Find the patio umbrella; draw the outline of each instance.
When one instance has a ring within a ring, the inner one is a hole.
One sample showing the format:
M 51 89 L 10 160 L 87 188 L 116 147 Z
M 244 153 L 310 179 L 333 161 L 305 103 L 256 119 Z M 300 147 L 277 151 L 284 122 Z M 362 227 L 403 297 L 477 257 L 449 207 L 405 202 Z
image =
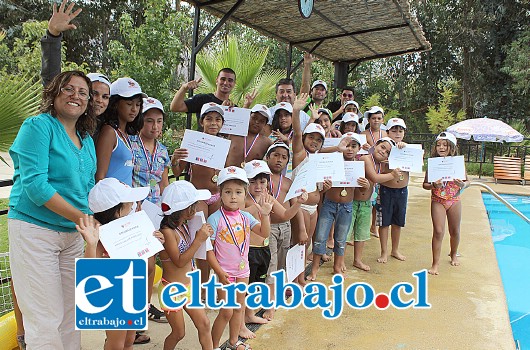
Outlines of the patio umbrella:
M 479 179 L 481 175 L 484 151 L 484 142 L 523 142 L 524 136 L 507 124 L 499 120 L 484 117 L 482 118 L 468 119 L 453 125 L 447 128 L 447 131 L 462 139 L 469 140 L 472 138 L 476 141 L 482 142 L 481 153 L 481 160 L 479 170 Z

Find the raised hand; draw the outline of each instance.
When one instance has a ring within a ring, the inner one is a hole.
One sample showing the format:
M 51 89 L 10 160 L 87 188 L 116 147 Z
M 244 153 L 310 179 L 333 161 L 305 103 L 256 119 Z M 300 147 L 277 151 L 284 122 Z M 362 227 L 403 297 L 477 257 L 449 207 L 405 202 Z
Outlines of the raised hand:
M 53 5 L 53 12 L 51 17 L 48 23 L 48 30 L 51 34 L 55 36 L 59 36 L 63 32 L 67 30 L 78 29 L 75 25 L 70 22 L 77 17 L 82 10 L 80 7 L 76 11 L 72 12 L 73 8 L 76 5 L 73 2 L 66 7 L 67 0 L 63 0 L 58 10 L 56 2 Z
M 265 216 L 269 215 L 272 210 L 274 199 L 271 195 L 265 194 L 267 195 L 262 195 L 259 200 L 255 204 L 260 213 L 260 214 Z
M 210 224 L 205 223 L 205 224 L 202 225 L 200 229 L 196 232 L 195 239 L 196 240 L 200 241 L 201 243 L 206 241 L 206 240 L 210 238 L 210 237 L 213 233 L 213 229 Z
M 95 220 L 93 216 L 89 216 L 88 214 L 85 214 L 84 217 L 81 217 L 77 226 L 76 224 L 76 229 L 82 236 L 86 242 L 90 246 L 94 246 L 98 243 L 99 239 L 99 228 L 100 224 Z
M 187 149 L 179 148 L 180 149 L 176 149 L 173 153 L 172 160 L 172 162 L 176 162 L 177 161 L 185 158 L 188 157 L 188 153 Z
M 244 108 L 249 108 L 256 97 L 257 96 L 257 92 L 256 89 L 252 89 L 254 90 L 250 93 L 245 95 L 245 101 L 243 107 Z
M 302 110 L 306 105 L 309 94 L 305 93 L 301 93 L 295 100 L 293 105 L 293 109 Z
M 319 118 L 320 118 L 321 114 L 318 113 L 318 108 L 314 103 L 310 105 L 309 108 L 311 112 L 311 122 Z
M 331 136 L 332 137 L 337 138 L 342 136 L 342 133 L 338 130 L 334 128 L 331 128 L 330 132 Z
M 202 77 L 197 78 L 199 79 L 192 80 L 186 83 L 185 84 L 186 89 L 193 90 L 197 88 L 200 84 L 202 80 Z
M 337 146 L 338 151 L 343 153 L 343 152 L 347 151 L 347 147 L 350 143 L 352 140 L 352 138 L 350 137 L 344 137 L 339 143 Z
M 315 61 L 319 59 L 318 58 L 314 56 L 310 53 L 306 52 L 305 51 L 303 56 L 304 64 L 310 64 Z
M 289 140 L 288 136 L 287 136 L 283 134 L 278 130 L 272 130 L 271 133 L 272 136 L 283 142 L 288 145 L 289 145 Z

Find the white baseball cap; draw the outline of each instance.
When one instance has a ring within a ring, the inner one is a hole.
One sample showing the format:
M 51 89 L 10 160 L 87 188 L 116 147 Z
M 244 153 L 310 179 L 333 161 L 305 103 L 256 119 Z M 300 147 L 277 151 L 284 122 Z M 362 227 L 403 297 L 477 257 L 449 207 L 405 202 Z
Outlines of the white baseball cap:
M 349 105 L 353 105 L 357 108 L 358 112 L 360 108 L 358 103 L 355 101 L 351 100 L 344 102 L 344 108 L 345 108 Z
M 219 113 L 223 119 L 224 121 L 224 111 L 221 105 L 219 105 L 213 102 L 211 102 L 203 104 L 200 115 L 201 118 L 206 114 L 212 111 Z
M 344 114 L 342 118 L 342 122 L 346 123 L 354 121 L 355 122 L 358 124 L 359 122 L 359 118 L 357 114 L 350 112 L 348 112 Z
M 397 146 L 396 145 L 396 142 L 392 139 L 389 137 L 384 137 L 380 139 L 376 142 L 376 145 L 381 143 L 384 142 L 389 142 L 392 146 L 393 147 Z
M 456 137 L 452 133 L 446 132 L 442 132 L 437 136 L 435 141 L 442 140 L 447 140 L 451 142 L 456 146 L 457 145 L 457 141 Z
M 92 82 L 100 82 L 106 84 L 110 89 L 111 85 L 110 80 L 105 75 L 98 73 L 91 73 L 87 74 L 87 76 L 91 81 Z
M 343 134 L 341 138 L 341 140 L 345 138 L 350 138 L 355 141 L 360 145 L 362 146 L 362 142 L 360 138 L 359 134 L 352 132 L 348 132 L 344 134 Z
M 140 95 L 144 98 L 149 97 L 144 93 L 143 93 L 140 86 L 134 79 L 126 77 L 122 77 L 124 78 L 119 78 L 111 84 L 110 88 L 110 92 L 111 96 L 117 95 L 126 98 L 132 97 L 136 95 Z
M 163 106 L 162 103 L 157 99 L 152 97 L 148 97 L 143 99 L 143 113 L 147 112 L 149 109 L 156 108 L 162 111 L 163 114 L 164 112 Z
M 377 106 L 372 106 L 369 110 L 364 113 L 364 117 L 368 119 L 371 114 L 382 113 L 380 114 L 384 115 L 384 111 L 381 107 Z
M 314 133 L 319 133 L 324 139 L 325 137 L 325 132 L 323 128 L 320 124 L 314 123 L 309 123 L 306 127 L 303 132 L 304 136 L 305 134 Z
M 333 115 L 331 111 L 327 108 L 319 108 L 317 112 L 319 113 L 323 113 L 327 114 L 331 119 Z
M 281 102 L 279 103 L 273 107 L 273 108 L 275 112 L 273 113 L 275 113 L 281 109 L 285 110 L 290 113 L 292 114 L 293 110 L 293 109 L 292 105 L 288 102 Z
M 114 178 L 105 178 L 96 183 L 96 184 L 89 193 L 88 200 L 90 210 L 94 213 L 102 212 L 114 207 L 120 203 L 135 202 L 145 199 L 149 193 L 151 187 L 140 187 L 132 188 L 125 184 Z
M 265 154 L 268 155 L 276 148 L 280 147 L 286 149 L 288 152 L 288 157 L 290 157 L 290 150 L 288 144 L 287 146 L 284 142 L 278 141 L 280 142 L 273 143 L 267 150 Z
M 269 174 L 271 174 L 270 168 L 269 168 L 267 163 L 265 161 L 261 160 L 253 160 L 253 161 L 246 163 L 244 169 L 246 173 L 248 179 L 251 179 L 262 173 Z
M 407 129 L 406 125 L 403 119 L 399 118 L 392 118 L 387 122 L 386 129 L 389 130 L 395 126 L 400 126 L 405 129 Z
M 161 200 L 161 207 L 164 215 L 170 215 L 177 211 L 183 210 L 200 200 L 206 200 L 211 197 L 211 193 L 208 189 L 197 190 L 193 184 L 184 180 L 179 180 L 170 184 L 164 189 Z
M 312 89 L 318 85 L 322 85 L 327 92 L 327 86 L 326 82 L 325 82 L 322 80 L 315 80 L 312 84 L 311 89 Z
M 250 184 L 249 183 L 245 170 L 241 168 L 234 166 L 229 166 L 229 167 L 222 169 L 219 174 L 218 177 L 217 185 L 220 185 L 225 182 L 229 180 L 239 180 L 245 182 L 246 184 Z
M 256 113 L 254 112 L 260 113 L 265 117 L 267 118 L 268 122 L 268 123 L 272 123 L 272 117 L 269 108 L 265 105 L 261 104 L 257 104 L 251 109 L 251 113 Z

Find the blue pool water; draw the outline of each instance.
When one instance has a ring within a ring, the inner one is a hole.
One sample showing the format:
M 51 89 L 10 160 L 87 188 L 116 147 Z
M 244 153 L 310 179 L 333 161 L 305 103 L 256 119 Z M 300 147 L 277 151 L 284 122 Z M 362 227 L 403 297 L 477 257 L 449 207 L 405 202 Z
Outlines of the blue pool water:
M 520 349 L 530 349 L 530 225 L 511 211 L 502 203 L 488 193 L 483 193 L 483 198 L 489 218 L 493 240 L 506 296 L 514 339 L 519 342 Z M 504 195 L 501 196 L 526 216 L 530 218 L 530 196 Z

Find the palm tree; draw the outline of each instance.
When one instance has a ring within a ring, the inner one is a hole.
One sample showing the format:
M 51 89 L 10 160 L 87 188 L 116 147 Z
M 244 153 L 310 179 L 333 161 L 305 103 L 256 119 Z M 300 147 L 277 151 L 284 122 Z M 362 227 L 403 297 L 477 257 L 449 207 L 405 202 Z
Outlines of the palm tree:
M 257 95 L 252 104 L 262 103 L 267 104 L 274 100 L 275 92 L 275 85 L 280 79 L 285 77 L 285 72 L 282 70 L 272 70 L 262 71 L 268 52 L 268 48 L 261 47 L 251 42 L 247 42 L 239 43 L 235 37 L 229 36 L 226 42 L 219 46 L 215 50 L 203 51 L 197 55 L 197 62 L 203 81 L 197 91 L 199 93 L 206 93 L 215 91 L 216 87 L 215 82 L 219 70 L 226 67 L 233 69 L 236 73 L 236 84 L 231 94 L 231 100 L 237 105 L 242 106 L 244 103 L 244 96 L 256 89 Z
M 0 151 L 7 151 L 14 140 L 23 121 L 28 117 L 37 114 L 40 101 L 40 93 L 42 88 L 38 78 L 27 76 L 18 76 L 14 75 L 0 76 Z M 5 161 L 0 155 L 0 160 Z

